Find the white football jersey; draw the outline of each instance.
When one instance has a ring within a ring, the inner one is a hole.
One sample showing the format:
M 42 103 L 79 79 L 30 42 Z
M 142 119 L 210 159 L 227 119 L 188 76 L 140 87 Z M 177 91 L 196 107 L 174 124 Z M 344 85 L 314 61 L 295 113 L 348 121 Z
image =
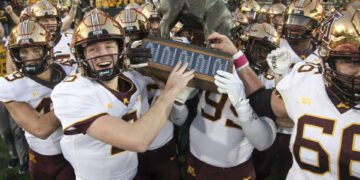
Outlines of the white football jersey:
M 269 71 L 269 70 L 263 73 L 264 74 L 259 74 L 258 77 L 263 84 L 266 89 L 271 89 L 275 87 L 275 78 Z
M 313 62 L 310 60 L 319 59 L 318 51 L 317 49 L 311 54 L 306 57 L 300 57 L 291 47 L 286 39 L 282 38 L 280 40 L 280 47 L 283 47 L 289 50 L 291 55 L 291 63 L 293 64 L 304 61 L 309 62 Z
M 302 58 L 300 58 L 297 54 L 291 47 L 286 39 L 282 38 L 280 40 L 280 47 L 282 47 L 286 48 L 290 51 L 291 55 L 291 63 L 293 63 L 302 62 Z
M 159 148 L 163 146 L 173 138 L 174 128 L 174 127 L 173 123 L 169 120 L 167 120 L 164 127 L 160 130 L 160 132 L 149 146 L 148 149 L 149 150 L 153 150 Z M 152 101 L 152 105 L 156 100 L 159 95 L 160 95 L 161 91 L 161 90 L 157 89 L 154 97 Z
M 27 103 L 39 112 L 46 113 L 52 110 L 52 104 L 50 99 L 50 95 L 53 90 L 27 77 L 16 71 L 16 72 L 0 78 L 0 101 L 7 102 L 14 101 L 25 102 Z M 61 128 L 59 128 L 50 135 L 47 139 L 43 140 L 34 136 L 25 130 L 25 136 L 30 148 L 36 152 L 43 155 L 56 155 L 61 153 L 60 142 L 61 137 L 63 136 L 63 132 Z M 73 66 L 62 65 L 63 72 L 65 76 L 75 70 Z
M 91 80 L 78 74 L 73 75 L 68 77 L 55 88 L 51 96 L 54 104 L 55 114 L 60 120 L 65 133 L 78 130 L 80 126 L 89 120 L 100 115 L 106 114 L 123 119 L 131 123 L 143 114 L 148 108 L 146 89 L 146 84 L 142 76 L 135 71 L 127 71 L 121 76 L 122 82 L 128 82 L 131 86 L 128 92 L 120 93 L 118 92 L 116 96 L 107 88 L 96 81 Z M 61 141 L 61 145 L 64 156 L 71 164 L 75 171 L 76 179 L 97 180 L 101 179 L 108 180 L 124 180 L 131 179 L 135 176 L 137 169 L 137 153 L 119 149 L 82 133 L 77 134 L 65 135 Z
M 70 45 L 72 37 L 72 33 L 67 31 L 68 32 L 60 33 L 62 34 L 61 38 L 58 43 L 57 43 L 53 49 L 54 56 L 54 60 L 57 62 L 65 63 L 68 62 L 74 62 L 75 60 L 75 59 L 71 51 Z
M 291 73 L 278 83 L 277 89 L 280 93 L 285 103 L 289 117 L 294 120 L 294 126 L 290 142 L 290 147 L 293 157 L 293 164 L 288 174 L 287 179 L 305 180 L 322 179 L 349 179 L 360 178 L 360 155 L 359 151 L 360 147 L 360 111 L 348 107 L 341 103 L 333 103 L 333 96 L 329 96 L 326 89 L 322 75 L 317 65 L 313 63 L 302 62 L 295 65 Z
M 231 105 L 227 95 L 211 92 L 203 91 L 201 95 L 198 107 L 197 115 L 193 121 L 190 128 L 190 151 L 195 157 L 208 164 L 219 167 L 227 168 L 236 166 L 249 159 L 254 148 L 252 144 L 248 140 L 241 129 L 241 127 L 237 125 L 232 121 L 238 117 L 235 108 Z

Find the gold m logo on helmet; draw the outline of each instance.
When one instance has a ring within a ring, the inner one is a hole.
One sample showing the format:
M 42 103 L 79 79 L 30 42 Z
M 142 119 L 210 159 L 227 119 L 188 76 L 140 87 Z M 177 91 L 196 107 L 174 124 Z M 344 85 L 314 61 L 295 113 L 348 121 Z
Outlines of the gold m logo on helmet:
M 325 21 L 324 22 L 320 29 L 320 31 L 323 35 L 322 40 L 327 44 L 331 43 L 330 42 L 330 37 L 331 39 L 330 34 L 331 34 L 330 32 L 333 25 L 335 21 L 336 21 L 341 17 L 343 16 L 340 12 L 336 11 L 336 13 L 332 13 L 334 14 Z

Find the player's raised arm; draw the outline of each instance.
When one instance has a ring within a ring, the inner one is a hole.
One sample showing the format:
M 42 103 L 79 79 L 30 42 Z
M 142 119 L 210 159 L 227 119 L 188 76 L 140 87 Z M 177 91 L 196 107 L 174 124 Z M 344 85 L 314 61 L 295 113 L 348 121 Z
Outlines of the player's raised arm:
M 255 111 L 259 116 L 266 116 L 276 120 L 276 117 L 287 117 L 286 109 L 284 104 L 282 100 L 276 95 L 276 91 L 272 89 L 268 90 L 265 89 L 253 70 L 248 66 L 248 62 L 245 55 L 241 51 L 237 52 L 236 48 L 229 38 L 223 35 L 217 33 L 213 33 L 207 38 L 210 40 L 215 40 L 216 43 L 212 44 L 212 48 L 228 53 L 233 55 L 234 65 L 236 69 L 239 76 L 244 84 L 246 94 L 247 94 L 251 104 Z
M 14 102 L 9 102 L 5 104 L 6 107 L 18 125 L 33 135 L 41 139 L 45 139 L 61 126 L 60 122 L 56 117 L 53 111 L 47 112 L 49 113 L 42 114 L 38 112 L 33 108 L 31 106 L 24 102 L 16 102 L 12 101 Z
M 169 116 L 176 96 L 185 88 L 187 84 L 194 76 L 193 70 L 185 72 L 187 64 L 182 65 L 179 63 L 174 68 L 170 75 L 163 92 L 158 98 L 154 105 L 141 117 L 133 124 L 127 123 L 124 121 L 119 121 L 118 118 L 108 115 L 99 117 L 89 128 L 87 132 L 89 135 L 102 141 L 117 147 L 133 151 L 141 152 L 146 151 L 148 146 L 157 135 L 165 123 Z

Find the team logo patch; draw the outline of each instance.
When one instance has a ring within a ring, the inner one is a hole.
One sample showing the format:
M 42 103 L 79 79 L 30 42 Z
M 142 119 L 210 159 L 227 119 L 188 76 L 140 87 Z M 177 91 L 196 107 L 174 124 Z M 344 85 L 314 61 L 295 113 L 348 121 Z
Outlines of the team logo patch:
M 33 97 L 35 97 L 39 96 L 39 92 L 35 91 L 31 93 L 32 98 Z
M 298 101 L 299 104 L 308 105 L 306 106 L 311 105 L 312 101 L 310 98 L 305 97 L 301 97 Z
M 106 106 L 107 109 L 111 109 L 113 106 L 114 105 L 110 102 L 111 103 L 107 103 Z
M 196 177 L 195 169 L 191 166 L 188 166 L 187 169 L 187 173 L 194 177 Z

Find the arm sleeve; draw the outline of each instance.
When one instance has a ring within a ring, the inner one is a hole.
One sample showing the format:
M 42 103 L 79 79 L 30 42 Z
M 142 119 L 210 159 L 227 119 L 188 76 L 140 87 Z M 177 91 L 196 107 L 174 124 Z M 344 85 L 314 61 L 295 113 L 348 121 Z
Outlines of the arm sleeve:
M 266 149 L 270 147 L 273 143 L 275 139 L 276 135 L 276 126 L 274 122 L 269 118 L 263 116 L 259 118 L 252 109 L 249 103 L 249 99 L 246 99 L 242 101 L 239 101 L 235 107 L 236 111 L 238 115 L 238 121 L 236 121 L 237 124 L 241 126 L 244 133 L 247 138 L 252 144 L 255 148 L 261 151 Z
M 255 148 L 261 151 L 265 150 L 270 147 L 273 143 L 276 137 L 276 133 L 277 133 L 275 124 L 270 118 L 264 117 L 260 117 L 258 118 L 244 123 L 243 122 L 241 126 L 245 135 L 250 142 L 252 143 Z
M 57 86 L 51 94 L 51 98 L 54 106 L 54 110 L 55 114 L 60 121 L 62 125 L 65 133 L 68 129 L 75 130 L 80 133 L 86 134 L 87 130 L 93 122 L 101 116 L 108 114 L 104 106 L 99 103 L 93 94 L 90 88 L 86 90 L 81 88 L 65 88 Z M 68 83 L 67 81 L 62 83 Z
M 0 101 L 5 103 L 13 101 L 15 101 L 15 99 L 13 91 L 16 91 L 16 89 L 13 89 L 13 90 L 9 87 L 8 83 L 9 83 L 4 77 L 0 77 Z
M 174 104 L 172 110 L 170 114 L 169 120 L 175 124 L 179 126 L 183 125 L 185 122 L 189 113 L 187 106 L 182 104 L 183 105 Z

